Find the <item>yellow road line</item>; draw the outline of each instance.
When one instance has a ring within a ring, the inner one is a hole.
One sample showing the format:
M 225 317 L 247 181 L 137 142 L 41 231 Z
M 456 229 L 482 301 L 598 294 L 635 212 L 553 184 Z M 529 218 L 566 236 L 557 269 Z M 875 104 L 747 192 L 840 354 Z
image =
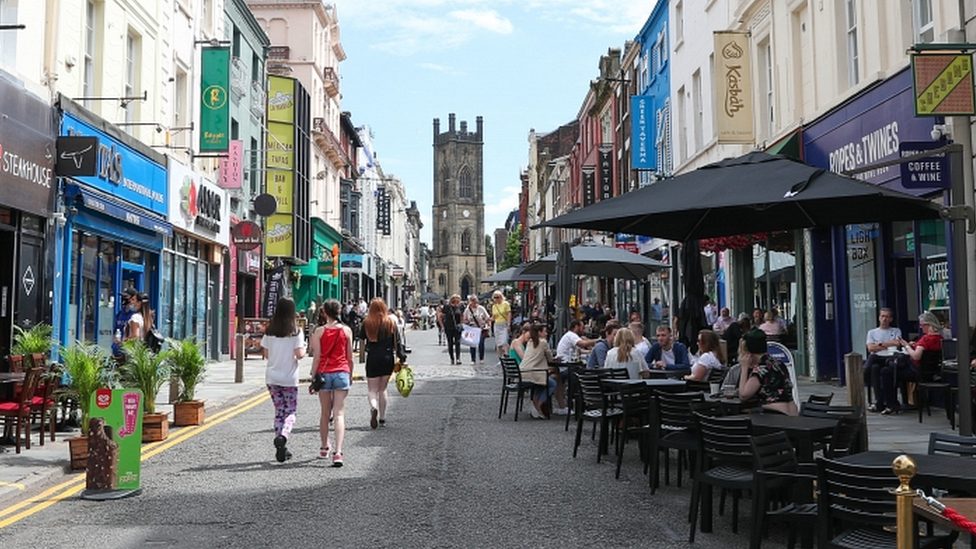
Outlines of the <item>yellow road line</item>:
M 69 497 L 74 496 L 85 487 L 85 473 L 78 473 L 68 480 L 24 501 L 0 510 L 0 517 L 12 515 L 0 522 L 0 530 Z M 173 446 L 226 420 L 236 416 L 262 403 L 270 398 L 269 393 L 263 392 L 230 408 L 217 412 L 202 425 L 178 430 L 175 434 L 165 441 L 144 445 L 141 452 L 141 461 L 145 461 L 151 457 Z
M 0 481 L 0 486 L 5 486 L 15 488 L 19 490 L 23 490 L 26 488 L 24 484 L 10 482 Z

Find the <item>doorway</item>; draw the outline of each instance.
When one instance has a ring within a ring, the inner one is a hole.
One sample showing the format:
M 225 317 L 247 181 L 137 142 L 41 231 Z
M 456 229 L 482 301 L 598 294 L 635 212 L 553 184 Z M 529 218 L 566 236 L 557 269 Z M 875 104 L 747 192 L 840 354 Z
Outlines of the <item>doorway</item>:
M 904 338 L 909 339 L 912 334 L 917 334 L 919 329 L 917 320 L 920 313 L 917 280 L 917 268 L 913 257 L 895 257 L 893 261 L 893 285 L 887 289 L 889 305 L 893 310 L 895 316 L 894 325 L 901 329 Z

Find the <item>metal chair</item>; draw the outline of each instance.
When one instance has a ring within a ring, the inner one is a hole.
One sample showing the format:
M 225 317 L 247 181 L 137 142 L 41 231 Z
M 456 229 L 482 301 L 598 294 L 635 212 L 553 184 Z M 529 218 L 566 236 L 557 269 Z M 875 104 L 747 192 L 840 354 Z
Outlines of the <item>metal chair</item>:
M 609 374 L 602 372 L 598 372 L 587 370 L 576 372 L 578 387 L 580 410 L 577 416 L 577 427 L 573 451 L 573 457 L 575 458 L 581 442 L 582 431 L 584 422 L 589 421 L 594 423 L 593 432 L 595 437 L 596 425 L 600 424 L 600 437 L 598 445 L 597 462 L 600 461 L 610 429 L 610 418 L 618 418 L 624 413 L 621 408 L 610 406 L 600 384 L 600 380 Z
M 943 369 L 943 353 L 940 349 L 931 351 L 925 350 L 922 354 L 919 364 L 918 378 L 915 384 L 915 402 L 918 408 L 918 419 L 920 424 L 923 419 L 923 407 L 930 417 L 929 396 L 932 391 L 942 392 L 947 419 L 950 421 L 951 430 L 955 430 L 955 406 L 950 384 L 946 380 L 945 373 Z
M 704 395 L 699 392 L 671 393 L 657 390 L 653 403 L 654 418 L 652 424 L 655 432 L 651 434 L 648 465 L 650 486 L 652 495 L 659 486 L 659 452 L 664 451 L 665 485 L 670 483 L 670 450 L 675 449 L 678 453 L 677 487 L 681 487 L 682 465 L 685 461 L 688 453 L 698 449 L 698 433 L 692 412 L 691 404 L 704 402 Z
M 754 486 L 755 478 L 751 434 L 751 423 L 749 418 L 744 416 L 712 417 L 695 412 L 694 416 L 699 432 L 693 492 L 690 507 L 690 527 L 689 542 L 693 544 L 698 522 L 699 505 L 702 513 L 702 532 L 711 532 L 711 487 L 716 487 L 732 491 L 733 501 L 732 533 L 738 533 L 738 509 L 739 499 L 743 490 L 751 490 Z
M 808 488 L 816 478 L 816 470 L 814 464 L 801 464 L 797 462 L 792 442 L 784 432 L 780 431 L 771 434 L 752 437 L 751 441 L 755 460 L 756 476 L 755 488 L 753 492 L 753 524 L 750 540 L 750 549 L 759 549 L 767 524 L 767 519 L 784 520 L 789 523 L 788 549 L 795 548 L 798 524 L 816 525 L 817 515 L 817 504 L 810 502 L 810 493 L 805 496 L 797 490 Z M 772 495 L 780 495 L 780 506 L 770 511 L 769 506 Z

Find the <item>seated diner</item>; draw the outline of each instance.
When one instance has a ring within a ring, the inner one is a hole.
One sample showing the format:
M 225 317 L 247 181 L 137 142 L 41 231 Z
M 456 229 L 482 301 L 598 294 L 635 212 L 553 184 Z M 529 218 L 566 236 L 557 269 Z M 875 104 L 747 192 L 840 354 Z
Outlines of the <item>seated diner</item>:
M 739 350 L 739 363 L 742 368 L 739 381 L 739 398 L 743 401 L 756 398 L 764 411 L 794 416 L 798 415 L 798 407 L 792 396 L 793 387 L 789 371 L 786 365 L 768 354 L 766 333 L 754 328 L 741 338 Z

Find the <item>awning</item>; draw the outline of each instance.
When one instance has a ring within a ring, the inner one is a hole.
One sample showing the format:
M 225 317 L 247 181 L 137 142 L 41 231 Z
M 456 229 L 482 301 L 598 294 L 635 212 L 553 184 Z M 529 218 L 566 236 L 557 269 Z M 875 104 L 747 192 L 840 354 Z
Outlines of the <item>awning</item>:
M 803 161 L 802 133 L 802 129 L 797 129 L 769 146 L 763 151 L 769 154 L 781 154 L 799 161 Z
M 85 207 L 100 213 L 113 217 L 144 229 L 169 236 L 172 235 L 172 225 L 165 221 L 133 206 L 81 186 L 77 184 L 68 184 L 65 188 L 65 196 L 71 199 L 81 198 L 82 203 Z

